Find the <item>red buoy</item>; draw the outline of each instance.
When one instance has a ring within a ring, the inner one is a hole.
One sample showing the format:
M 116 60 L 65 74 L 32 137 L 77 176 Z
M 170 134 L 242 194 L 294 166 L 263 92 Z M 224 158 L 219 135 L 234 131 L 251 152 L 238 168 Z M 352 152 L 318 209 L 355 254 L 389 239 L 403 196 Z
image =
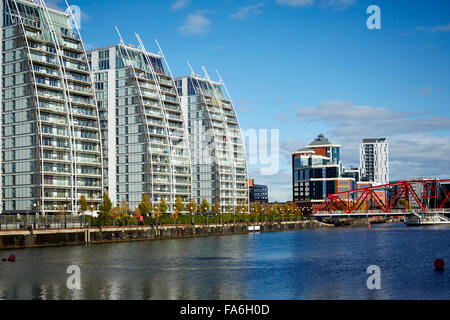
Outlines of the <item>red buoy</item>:
M 371 229 L 370 223 L 368 226 L 368 229 Z
M 13 262 L 15 262 L 16 258 L 14 254 L 11 254 L 10 256 L 9 254 L 8 261 Z
M 434 261 L 435 272 L 436 271 L 444 271 L 444 269 L 445 261 L 439 258 Z

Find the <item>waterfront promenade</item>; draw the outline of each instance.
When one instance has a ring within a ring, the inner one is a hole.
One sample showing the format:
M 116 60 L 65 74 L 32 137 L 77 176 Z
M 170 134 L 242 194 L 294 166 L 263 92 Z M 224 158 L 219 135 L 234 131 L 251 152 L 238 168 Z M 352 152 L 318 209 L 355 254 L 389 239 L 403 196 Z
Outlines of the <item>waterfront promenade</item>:
M 302 221 L 294 221 L 246 223 L 199 224 L 191 225 L 186 224 L 149 226 L 123 226 L 79 227 L 59 229 L 12 230 L 4 230 L 0 231 L 0 249 L 34 247 L 68 245 L 78 245 L 82 244 L 146 240 L 180 238 L 246 233 L 255 232 L 262 232 L 295 230 L 307 228 L 330 227 L 331 225 L 312 220 L 306 220 Z

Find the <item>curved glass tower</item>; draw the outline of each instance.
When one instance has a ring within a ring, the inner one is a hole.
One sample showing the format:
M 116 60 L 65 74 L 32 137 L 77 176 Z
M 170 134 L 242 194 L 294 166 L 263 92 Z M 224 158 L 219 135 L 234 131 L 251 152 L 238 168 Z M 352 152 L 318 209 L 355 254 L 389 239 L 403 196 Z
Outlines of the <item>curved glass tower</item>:
M 45 214 L 66 212 L 76 213 L 78 209 L 78 201 L 83 194 L 93 203 L 100 203 L 103 189 L 102 166 L 102 153 L 99 118 L 86 53 L 77 27 L 73 26 L 70 14 L 47 8 L 45 1 L 3 0 L 1 21 L 2 29 L 2 116 L 2 212 L 7 213 L 29 213 L 38 211 Z
M 202 199 L 206 199 L 211 205 L 218 203 L 222 211 L 228 212 L 238 206 L 248 202 L 248 181 L 246 159 L 243 141 L 235 110 L 230 97 L 224 93 L 225 85 L 221 82 L 212 81 L 208 76 L 202 77 L 195 75 L 177 78 L 176 83 L 181 99 L 184 113 L 189 130 L 192 170 L 192 197 L 200 204 Z
M 178 196 L 185 205 L 189 201 L 191 192 L 190 160 L 187 131 L 174 81 L 169 71 L 165 69 L 162 55 L 146 51 L 142 44 L 139 48 L 124 44 L 122 40 L 120 44 L 93 50 L 88 53 L 94 74 L 104 141 L 107 151 L 105 155 L 105 182 L 110 196 L 117 206 L 125 199 L 132 210 L 141 202 L 143 194 L 147 194 L 152 203 L 159 203 L 163 197 L 169 206 L 169 212 L 173 211 L 173 204 Z

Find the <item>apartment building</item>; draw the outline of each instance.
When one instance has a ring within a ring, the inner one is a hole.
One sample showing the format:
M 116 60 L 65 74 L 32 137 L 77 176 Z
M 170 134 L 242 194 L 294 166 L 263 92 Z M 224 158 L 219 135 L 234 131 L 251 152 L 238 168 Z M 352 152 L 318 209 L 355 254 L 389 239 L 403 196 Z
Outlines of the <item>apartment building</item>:
M 374 185 L 381 185 L 389 183 L 389 148 L 388 143 L 386 138 L 377 138 L 373 139 L 363 139 L 360 145 L 360 166 L 362 171 L 362 175 L 369 181 L 373 182 Z
M 69 14 L 60 11 L 47 8 L 44 1 L 6 0 L 0 3 L 2 15 L 0 23 L 2 27 L 1 38 L 2 45 L 0 49 L 2 54 L 1 83 L 2 128 L 1 133 L 1 213 L 28 213 L 39 212 L 43 214 L 65 212 L 75 214 L 78 210 L 78 201 L 82 194 L 91 199 L 91 203 L 100 203 L 102 194 L 102 153 L 99 117 L 85 51 L 78 28 L 72 25 Z
M 163 197 L 169 205 L 169 212 L 178 195 L 185 204 L 189 201 L 191 193 L 191 184 L 190 161 L 187 131 L 173 77 L 164 65 L 162 56 L 145 50 L 143 44 L 138 49 L 131 45 L 125 45 L 122 40 L 120 44 L 96 49 L 89 51 L 89 60 L 93 70 L 102 131 L 104 149 L 105 185 L 110 196 L 114 203 L 119 204 L 124 198 L 133 209 L 140 203 L 143 193 L 147 194 L 152 202 L 157 204 Z
M 243 203 L 248 203 L 248 181 L 246 159 L 242 135 L 236 113 L 230 97 L 225 95 L 226 89 L 222 81 L 213 81 L 206 75 L 202 77 L 195 74 L 188 76 L 176 78 L 176 85 L 181 98 L 181 103 L 185 120 L 188 126 L 192 169 L 192 196 L 199 204 L 202 199 L 206 199 L 211 204 L 218 203 L 222 210 L 229 210 Z

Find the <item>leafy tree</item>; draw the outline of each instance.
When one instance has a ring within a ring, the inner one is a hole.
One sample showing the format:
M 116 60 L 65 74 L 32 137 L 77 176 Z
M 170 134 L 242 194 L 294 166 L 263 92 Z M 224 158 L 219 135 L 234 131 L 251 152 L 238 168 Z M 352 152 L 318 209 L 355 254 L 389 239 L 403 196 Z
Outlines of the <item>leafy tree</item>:
M 140 222 L 140 218 L 142 217 L 142 214 L 139 208 L 140 207 L 136 207 L 134 213 L 132 214 L 132 218 L 136 220 L 137 224 L 141 223 Z
M 197 205 L 194 199 L 191 199 L 191 200 L 188 204 L 186 208 L 190 215 L 192 215 L 196 212 L 197 208 Z
M 110 216 L 115 220 L 119 219 L 121 215 L 119 211 L 119 208 L 118 207 L 114 207 L 111 211 Z
M 152 204 L 149 200 L 148 196 L 145 194 L 142 195 L 142 200 L 140 204 L 138 206 L 139 209 L 141 214 L 144 216 L 146 216 L 151 212 L 152 208 Z
M 288 203 L 287 203 L 283 205 L 283 210 L 285 215 L 290 216 L 292 213 L 292 206 Z
M 220 207 L 218 202 L 216 201 L 213 206 L 212 208 L 212 212 L 216 214 L 219 214 L 220 212 Z
M 128 214 L 129 210 L 130 211 L 128 202 L 127 202 L 125 198 L 123 198 L 119 208 L 119 214 L 121 215 Z
M 168 208 L 168 206 L 164 197 L 162 197 L 160 201 L 159 208 L 161 215 L 163 215 L 167 212 Z
M 199 210 L 202 214 L 204 214 L 210 209 L 210 205 L 206 199 L 202 199 L 202 200 Z
M 272 211 L 271 209 L 273 215 L 276 216 L 280 215 L 280 209 L 278 204 L 276 203 L 274 203 L 272 207 Z
M 79 202 L 80 206 L 80 210 L 82 214 L 83 213 L 88 210 L 88 203 L 86 198 L 84 194 L 82 195 L 81 196 Z
M 134 213 L 132 215 L 133 218 L 138 219 L 139 219 L 142 214 L 139 208 L 140 207 L 136 207 Z
M 180 196 L 179 195 L 176 199 L 174 207 L 174 212 L 175 212 L 177 216 L 185 209 Z
M 260 215 L 261 209 L 258 203 L 255 202 L 251 207 L 251 214 L 253 218 L 254 222 L 259 215 Z
M 302 215 L 301 211 L 300 209 L 295 202 L 291 202 L 292 212 L 295 217 L 300 217 L 301 219 Z
M 243 215 L 247 215 L 249 214 L 248 210 L 249 212 L 248 205 L 247 206 L 246 201 L 243 200 L 241 205 L 242 211 L 245 214 Z
M 111 212 L 112 208 L 112 203 L 107 193 L 105 192 L 103 195 L 103 200 L 100 206 L 100 210 L 99 219 L 101 222 L 102 223 L 106 223 L 107 220 Z
M 154 218 L 158 221 L 162 214 L 162 212 L 159 206 L 157 205 L 155 205 L 153 210 L 153 214 Z

